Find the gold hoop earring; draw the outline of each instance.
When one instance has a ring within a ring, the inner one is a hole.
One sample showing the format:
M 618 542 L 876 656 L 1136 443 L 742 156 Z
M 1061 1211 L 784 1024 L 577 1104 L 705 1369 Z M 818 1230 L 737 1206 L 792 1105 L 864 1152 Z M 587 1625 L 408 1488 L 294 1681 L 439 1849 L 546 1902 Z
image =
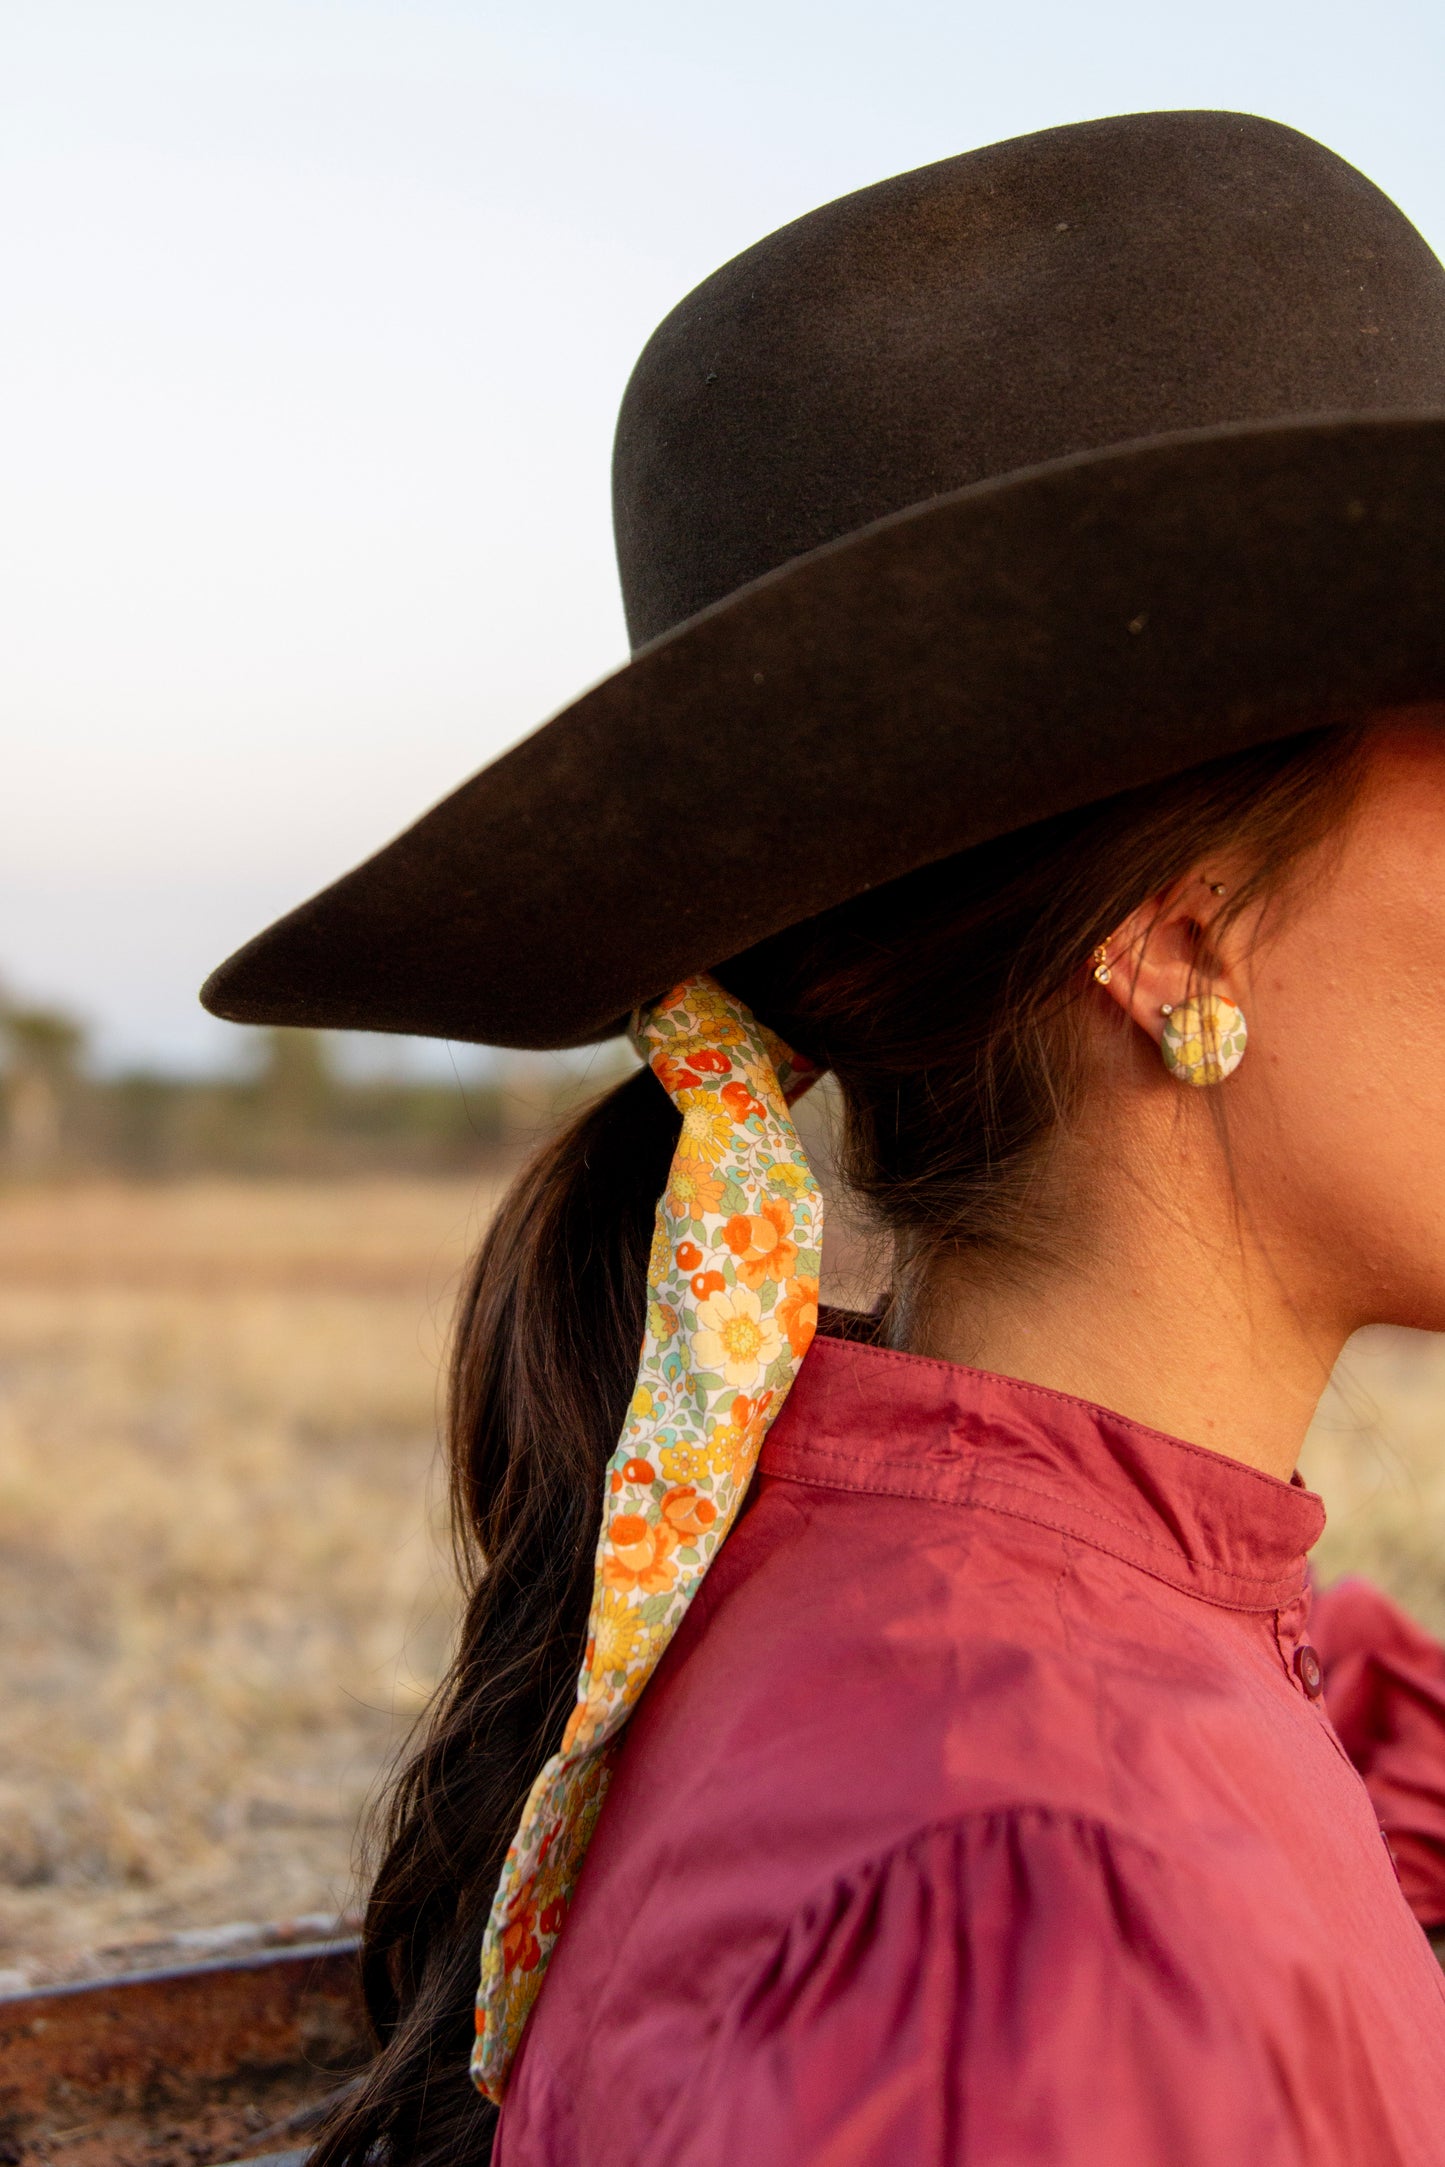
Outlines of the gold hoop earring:
M 1178 1081 L 1201 1089 L 1221 1083 L 1239 1067 L 1247 1046 L 1247 1024 L 1242 1010 L 1227 995 L 1207 993 L 1182 1002 L 1167 1015 L 1161 1039 L 1161 1053 L 1166 1068 Z

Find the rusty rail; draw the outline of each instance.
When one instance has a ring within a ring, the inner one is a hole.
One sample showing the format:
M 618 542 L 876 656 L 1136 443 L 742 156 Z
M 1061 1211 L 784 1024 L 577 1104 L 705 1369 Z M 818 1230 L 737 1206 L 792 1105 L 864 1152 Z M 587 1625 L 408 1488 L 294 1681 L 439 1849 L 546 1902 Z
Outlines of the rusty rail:
M 364 2061 L 368 2048 L 354 1943 L 347 1939 L 37 1991 L 0 2000 L 0 2167 L 64 2162 L 66 2167 L 197 2167 L 293 2151 L 316 2105 Z

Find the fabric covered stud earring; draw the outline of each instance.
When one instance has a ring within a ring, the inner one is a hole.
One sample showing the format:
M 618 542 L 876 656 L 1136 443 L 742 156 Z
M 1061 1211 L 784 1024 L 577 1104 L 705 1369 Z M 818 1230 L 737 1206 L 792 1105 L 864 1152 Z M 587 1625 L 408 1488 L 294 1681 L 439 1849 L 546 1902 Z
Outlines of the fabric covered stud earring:
M 1219 993 L 1206 993 L 1183 1002 L 1167 1013 L 1160 1047 L 1165 1066 L 1177 1080 L 1202 1089 L 1220 1083 L 1238 1068 L 1246 1050 L 1247 1026 L 1243 1012 L 1231 999 Z

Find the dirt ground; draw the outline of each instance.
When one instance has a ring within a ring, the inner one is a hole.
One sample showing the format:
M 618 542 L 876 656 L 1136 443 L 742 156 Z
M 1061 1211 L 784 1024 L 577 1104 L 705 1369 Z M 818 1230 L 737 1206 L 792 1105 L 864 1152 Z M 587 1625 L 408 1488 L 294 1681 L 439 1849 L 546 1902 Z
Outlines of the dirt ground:
M 79 1185 L 0 1192 L 0 1988 L 127 1962 L 140 1945 L 244 1922 L 340 1913 L 353 1901 L 357 1817 L 444 1664 L 453 1604 L 440 1534 L 434 1444 L 440 1365 L 457 1273 L 491 1206 L 487 1186 L 404 1179 L 325 1184 Z M 1389 1333 L 1357 1342 L 1311 1436 L 1304 1468 L 1332 1508 L 1320 1574 L 1367 1570 L 1445 1633 L 1445 1341 Z

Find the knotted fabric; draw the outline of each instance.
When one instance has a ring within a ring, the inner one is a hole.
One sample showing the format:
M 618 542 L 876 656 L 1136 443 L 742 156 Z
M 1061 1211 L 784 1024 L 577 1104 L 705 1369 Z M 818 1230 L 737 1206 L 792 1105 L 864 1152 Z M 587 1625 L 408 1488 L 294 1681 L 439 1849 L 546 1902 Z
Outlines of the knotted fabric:
M 820 1072 L 791 1051 L 713 980 L 697 976 L 633 1018 L 632 1041 L 679 1109 L 682 1127 L 657 1214 L 649 1263 L 645 1335 L 628 1417 L 607 1470 L 586 1647 L 574 1707 L 559 1750 L 537 1777 L 506 1859 L 483 1940 L 472 2077 L 481 2092 L 498 2101 L 561 1927 L 610 1778 L 620 1731 L 697 1593 L 747 1490 L 767 1429 L 779 1411 L 816 1330 L 823 1203 L 788 1111 Z

